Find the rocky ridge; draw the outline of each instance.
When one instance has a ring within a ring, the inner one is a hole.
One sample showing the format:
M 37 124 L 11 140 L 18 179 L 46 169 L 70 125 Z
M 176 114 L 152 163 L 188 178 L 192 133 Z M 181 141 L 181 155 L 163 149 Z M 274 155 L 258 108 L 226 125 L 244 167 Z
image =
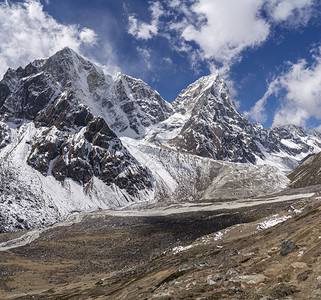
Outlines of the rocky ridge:
M 254 166 L 279 159 L 274 165 L 288 168 L 307 155 L 319 150 L 319 135 L 307 134 L 303 129 L 291 127 L 266 131 L 260 125 L 251 123 L 237 111 L 224 81 L 218 76 L 203 77 L 183 91 L 172 104 L 168 103 L 155 91 L 142 81 L 123 74 L 105 75 L 99 68 L 70 49 L 65 48 L 49 58 L 34 61 L 24 68 L 9 69 L 0 83 L 0 163 L 2 167 L 2 181 L 7 183 L 8 191 L 1 196 L 1 216 L 4 221 L 0 230 L 4 231 L 48 225 L 64 218 L 72 212 L 124 206 L 140 203 L 184 201 L 197 201 L 246 197 L 280 191 L 287 185 L 288 179 L 273 166 Z M 240 161 L 244 164 L 232 164 Z
M 108 87 L 110 77 L 105 76 L 90 63 L 79 56 L 69 49 L 65 49 L 48 59 L 33 62 L 24 69 L 8 70 L 1 82 L 4 91 L 1 95 L 0 109 L 1 121 L 1 163 L 3 172 L 1 180 L 6 181 L 8 176 L 15 181 L 8 184 L 8 193 L 13 195 L 9 197 L 6 193 L 1 195 L 1 217 L 3 226 L 1 230 L 11 230 L 51 224 L 58 219 L 65 217 L 73 210 L 96 209 L 129 204 L 134 201 L 152 199 L 153 177 L 148 169 L 140 165 L 136 159 L 129 153 L 115 133 L 110 128 L 103 117 L 93 115 L 92 110 L 81 101 L 91 89 L 93 91 L 98 83 L 99 88 Z M 51 178 L 55 179 L 57 191 L 65 190 L 66 206 L 60 200 L 61 208 L 57 203 L 58 196 L 49 191 L 47 185 Z M 25 179 L 38 178 L 43 191 L 24 183 Z M 32 213 L 40 215 L 42 210 L 44 218 L 34 217 Z M 87 79 L 87 86 L 81 81 L 85 75 Z M 73 182 L 71 187 L 66 184 L 68 180 Z M 11 170 L 7 176 L 5 170 Z M 39 174 L 31 174 L 38 170 Z M 83 202 L 79 207 L 76 203 Z M 12 196 L 19 199 L 12 200 Z
M 237 111 L 227 86 L 222 78 L 218 75 L 209 75 L 201 78 L 184 89 L 172 104 L 175 112 L 169 118 L 149 130 L 146 139 L 153 142 L 176 150 L 214 159 L 227 161 L 257 164 L 270 164 L 286 171 L 290 170 L 297 166 L 302 159 L 311 154 L 321 151 L 321 134 L 317 132 L 307 132 L 304 128 L 292 125 L 279 126 L 267 130 L 263 128 L 261 124 L 249 122 L 247 118 Z

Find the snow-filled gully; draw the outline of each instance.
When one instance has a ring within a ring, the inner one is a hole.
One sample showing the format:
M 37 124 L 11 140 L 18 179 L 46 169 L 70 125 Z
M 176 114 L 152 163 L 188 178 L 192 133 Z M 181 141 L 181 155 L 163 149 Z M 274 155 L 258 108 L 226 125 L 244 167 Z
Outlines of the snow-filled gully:
M 29 231 L 20 237 L 15 239 L 0 243 L 0 252 L 24 246 L 29 244 L 41 236 L 40 235 L 50 229 L 57 227 L 66 227 L 81 222 L 85 216 L 95 217 L 106 216 L 131 217 L 161 216 L 165 216 L 173 214 L 189 213 L 203 211 L 215 211 L 224 209 L 229 210 L 254 206 L 262 204 L 281 202 L 312 197 L 315 193 L 308 193 L 304 194 L 288 195 L 261 199 L 245 199 L 233 201 L 210 203 L 181 203 L 173 204 L 168 206 L 148 209 L 106 210 L 88 213 L 81 213 L 72 215 L 65 221 L 57 223 L 50 227 L 43 229 L 37 229 Z

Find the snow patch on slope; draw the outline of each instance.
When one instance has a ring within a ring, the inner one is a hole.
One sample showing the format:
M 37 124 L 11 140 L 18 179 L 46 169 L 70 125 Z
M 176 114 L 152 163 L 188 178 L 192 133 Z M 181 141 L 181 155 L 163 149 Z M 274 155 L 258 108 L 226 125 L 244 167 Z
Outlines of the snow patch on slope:
M 66 219 L 72 212 L 87 212 L 102 209 L 107 209 L 119 207 L 126 207 L 132 203 L 132 197 L 122 190 L 113 184 L 108 186 L 96 177 L 85 187 L 68 178 L 61 182 L 57 181 L 52 175 L 44 176 L 33 168 L 27 164 L 26 160 L 30 151 L 31 143 L 39 131 L 35 128 L 33 123 L 27 123 L 18 128 L 11 128 L 11 132 L 12 144 L 8 145 L 0 153 L 1 179 L 1 185 L 4 189 L 0 195 L 0 208 L 2 223 L 0 224 L 3 230 L 8 231 L 13 231 L 18 229 L 40 227 L 50 225 L 60 220 Z M 153 192 L 142 190 L 140 195 L 135 201 L 152 201 L 154 197 Z

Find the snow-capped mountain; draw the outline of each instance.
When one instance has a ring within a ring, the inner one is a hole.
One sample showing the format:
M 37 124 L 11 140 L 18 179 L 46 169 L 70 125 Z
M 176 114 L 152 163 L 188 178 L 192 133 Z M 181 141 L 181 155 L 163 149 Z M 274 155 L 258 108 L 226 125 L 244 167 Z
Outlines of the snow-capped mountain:
M 2 173 L 1 179 L 5 188 L 1 196 L 1 219 L 6 225 L 3 230 L 7 228 L 32 227 L 42 224 L 48 225 L 60 218 L 66 217 L 71 211 L 104 208 L 127 205 L 132 202 L 153 200 L 153 177 L 150 171 L 139 163 L 128 151 L 117 136 L 110 128 L 103 117 L 94 115 L 99 91 L 104 88 L 109 94 L 112 78 L 105 75 L 92 64 L 67 48 L 46 60 L 37 60 L 26 67 L 15 70 L 9 69 L 1 82 L 0 114 L 1 118 L 1 142 L 0 161 Z M 43 215 L 43 218 L 34 217 L 35 214 Z M 93 106 L 87 107 L 88 102 Z
M 34 61 L 24 68 L 9 69 L 0 83 L 0 178 L 1 185 L 0 204 L 0 232 L 33 227 L 46 226 L 64 218 L 73 212 L 119 207 L 140 203 L 204 200 L 245 197 L 279 191 L 287 185 L 288 180 L 282 172 L 275 167 L 254 165 L 267 162 L 288 168 L 307 155 L 320 149 L 321 139 L 317 134 L 311 135 L 296 127 L 275 128 L 267 132 L 261 125 L 251 123 L 237 111 L 224 81 L 218 76 L 203 77 L 181 92 L 173 104 L 168 103 L 155 91 L 142 81 L 123 74 L 105 75 L 99 68 L 70 49 L 66 48 L 49 58 Z
M 205 157 L 209 157 L 219 160 L 256 163 L 256 155 L 263 157 L 253 138 L 254 129 L 251 123 L 249 123 L 245 117 L 238 113 L 229 94 L 228 88 L 223 80 L 218 76 L 208 76 L 201 78 L 181 92 L 173 103 L 173 107 L 175 111 L 171 118 L 163 122 L 164 128 L 155 130 L 152 138 L 179 151 L 183 151 Z
M 307 157 L 321 151 L 321 136 L 320 132 L 314 131 L 309 132 L 302 127 L 293 125 L 285 125 L 272 128 L 267 131 L 267 136 L 260 140 L 258 142 L 265 159 L 262 163 L 266 162 L 286 171 L 291 170 L 297 166 Z
M 321 134 L 316 132 L 308 133 L 304 128 L 291 125 L 273 128 L 266 131 L 261 124 L 249 122 L 247 118 L 238 112 L 231 97 L 227 86 L 222 78 L 218 75 L 212 75 L 201 78 L 184 89 L 172 104 L 174 112 L 168 119 L 148 129 L 148 133 L 145 139 L 178 151 L 194 154 L 204 157 L 210 157 L 217 160 L 237 162 L 248 162 L 254 164 L 267 164 L 274 165 L 283 170 L 290 170 L 299 164 L 302 159 L 311 154 L 321 151 Z
M 145 136 L 146 132 L 144 131 L 150 126 L 156 124 L 168 118 L 173 112 L 171 105 L 162 98 L 157 91 L 152 90 L 148 85 L 141 80 L 119 73 L 116 76 L 111 92 L 114 103 L 114 107 L 117 107 L 113 113 L 109 113 L 110 124 L 115 130 L 119 136 L 128 136 L 137 138 Z

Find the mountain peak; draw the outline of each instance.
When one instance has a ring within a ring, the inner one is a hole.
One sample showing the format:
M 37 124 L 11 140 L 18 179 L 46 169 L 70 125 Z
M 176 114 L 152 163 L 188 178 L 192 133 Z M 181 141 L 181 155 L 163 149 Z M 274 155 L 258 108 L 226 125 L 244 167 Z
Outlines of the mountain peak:
M 220 75 L 216 74 L 205 76 L 200 78 L 190 85 L 180 93 L 173 103 L 173 106 L 177 112 L 184 114 L 191 114 L 194 110 L 201 111 L 206 107 L 206 109 L 210 108 L 212 110 L 219 106 L 223 105 L 227 109 L 235 110 L 235 106 L 231 98 L 230 93 L 228 87 L 225 82 Z
M 61 59 L 68 57 L 76 57 L 80 59 L 83 57 L 80 55 L 75 51 L 71 48 L 67 46 L 58 51 L 50 57 L 62 58 Z
M 69 47 L 66 47 L 61 50 L 57 52 L 53 55 L 47 59 L 47 65 L 56 65 L 56 67 L 66 67 L 65 71 L 69 71 L 71 67 L 76 67 L 82 66 L 86 69 L 89 69 L 93 67 L 93 63 L 92 63 L 81 56 Z

